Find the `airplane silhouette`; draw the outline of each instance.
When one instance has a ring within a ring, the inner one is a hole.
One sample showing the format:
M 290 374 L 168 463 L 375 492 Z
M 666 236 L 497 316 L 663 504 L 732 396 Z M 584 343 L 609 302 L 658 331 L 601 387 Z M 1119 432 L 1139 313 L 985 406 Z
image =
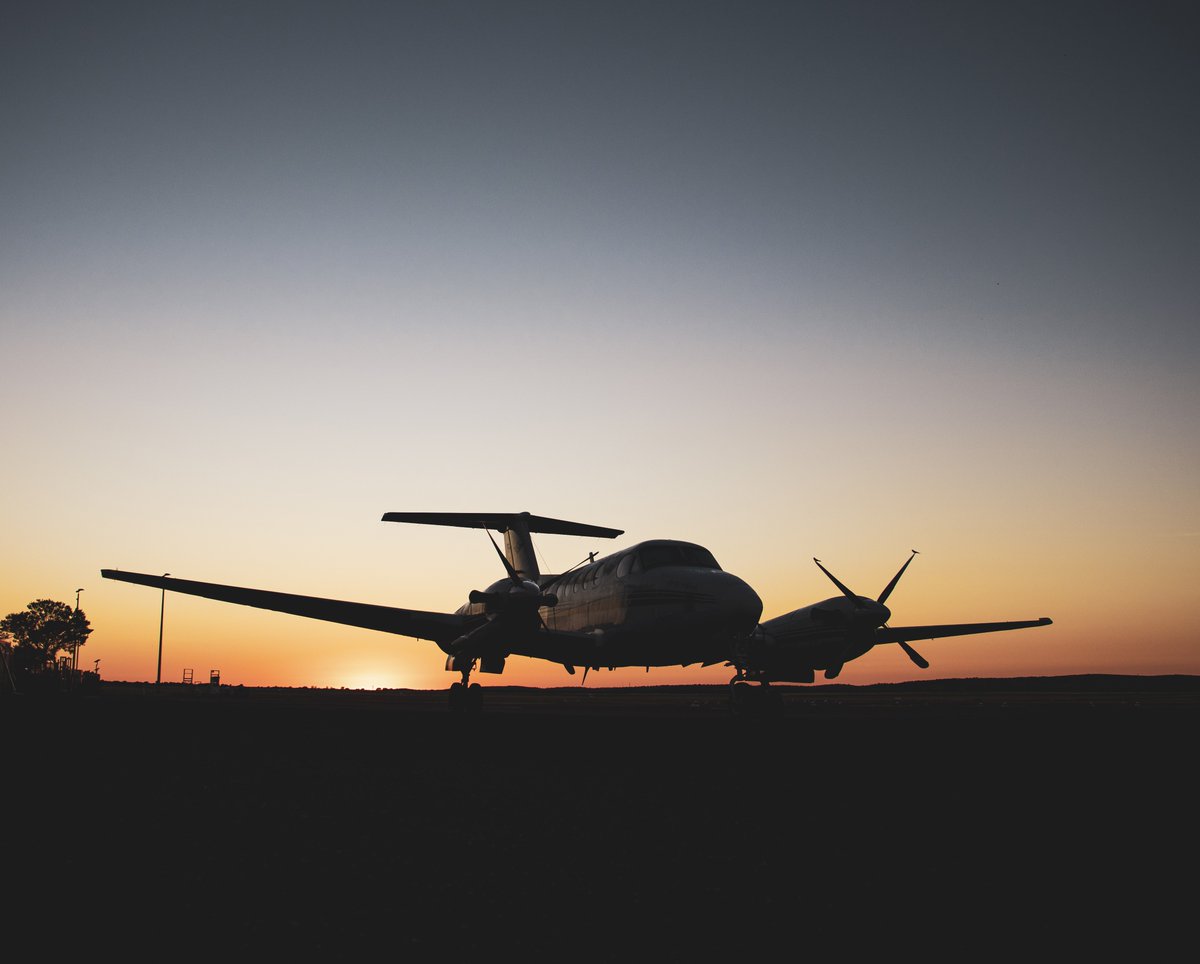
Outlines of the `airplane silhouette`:
M 748 583 L 722 570 L 711 553 L 700 545 L 672 540 L 651 540 L 585 563 L 559 574 L 540 574 L 531 535 L 537 533 L 616 538 L 624 531 L 520 513 L 458 513 L 388 512 L 382 521 L 485 529 L 507 575 L 483 590 L 471 590 L 467 602 L 454 613 L 419 611 L 105 569 L 102 577 L 202 597 L 429 640 L 446 652 L 446 670 L 462 674 L 449 690 L 451 708 L 470 710 L 480 707 L 481 687 L 469 681 L 471 672 L 502 673 L 508 656 L 519 655 L 559 663 L 571 674 L 607 667 L 729 664 L 735 671 L 730 690 L 734 709 L 750 711 L 778 706 L 778 692 L 769 690 L 772 682 L 813 682 L 817 671 L 836 679 L 845 663 L 884 643 L 897 643 L 918 667 L 930 664 L 909 645 L 909 641 L 1050 625 L 1051 619 L 891 628 L 886 601 L 916 554 L 915 550 L 876 600 L 856 595 L 815 559 L 816 563 L 842 594 L 760 623 L 762 601 Z M 503 552 L 491 534 L 492 529 L 505 535 Z

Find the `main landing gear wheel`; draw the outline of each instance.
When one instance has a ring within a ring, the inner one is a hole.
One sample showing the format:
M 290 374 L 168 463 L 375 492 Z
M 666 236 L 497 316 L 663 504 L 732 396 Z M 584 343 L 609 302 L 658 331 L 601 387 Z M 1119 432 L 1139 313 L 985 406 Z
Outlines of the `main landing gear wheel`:
M 755 696 L 755 686 L 745 681 L 736 680 L 730 683 L 730 707 L 735 714 L 743 714 L 747 711 Z
M 473 713 L 477 712 L 481 709 L 482 699 L 482 688 L 479 683 L 468 684 L 461 682 L 454 682 L 449 689 L 449 702 L 451 710 L 456 712 Z
M 734 715 L 766 717 L 776 717 L 782 714 L 782 694 L 765 683 L 755 685 L 744 679 L 736 677 L 730 682 L 730 705 Z

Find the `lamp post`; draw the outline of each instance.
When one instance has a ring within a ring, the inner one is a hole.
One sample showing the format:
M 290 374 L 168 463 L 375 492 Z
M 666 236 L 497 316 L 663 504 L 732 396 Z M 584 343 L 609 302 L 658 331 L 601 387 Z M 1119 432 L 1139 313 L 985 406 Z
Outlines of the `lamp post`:
M 78 642 L 77 639 L 73 647 L 72 658 L 72 672 L 76 671 L 78 668 Z M 82 588 L 77 588 L 76 593 L 76 600 L 75 611 L 78 612 L 80 603 L 79 597 L 81 592 L 85 590 Z
M 161 670 L 162 654 L 163 632 L 163 624 L 165 609 L 165 585 L 162 588 L 162 596 L 160 604 L 160 625 L 157 672 L 156 677 L 156 686 L 161 684 Z M 168 577 L 171 573 L 163 573 L 162 579 Z

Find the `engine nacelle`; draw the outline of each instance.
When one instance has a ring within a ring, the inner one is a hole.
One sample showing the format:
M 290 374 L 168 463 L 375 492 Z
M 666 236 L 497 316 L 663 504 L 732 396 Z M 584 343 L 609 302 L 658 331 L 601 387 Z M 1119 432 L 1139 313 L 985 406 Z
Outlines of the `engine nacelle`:
M 751 636 L 739 643 L 736 649 L 736 663 L 745 673 L 747 678 L 769 682 L 812 683 L 816 679 L 813 666 L 803 653 L 797 651 L 775 637 L 766 626 L 760 625 Z M 778 624 L 777 619 L 770 622 Z
M 482 604 L 487 612 L 494 613 L 510 612 L 519 609 L 554 607 L 559 600 L 553 593 L 528 592 L 514 589 L 513 591 L 487 591 L 471 590 L 468 599 L 471 604 Z
M 487 655 L 478 658 L 478 668 L 480 672 L 494 674 L 501 674 L 504 669 L 506 657 L 502 655 Z M 468 672 L 475 668 L 476 658 L 462 655 L 449 655 L 445 664 L 446 671 L 457 672 Z
M 492 674 L 501 674 L 504 669 L 506 658 L 503 656 L 484 656 L 480 658 L 479 667 L 480 672 Z

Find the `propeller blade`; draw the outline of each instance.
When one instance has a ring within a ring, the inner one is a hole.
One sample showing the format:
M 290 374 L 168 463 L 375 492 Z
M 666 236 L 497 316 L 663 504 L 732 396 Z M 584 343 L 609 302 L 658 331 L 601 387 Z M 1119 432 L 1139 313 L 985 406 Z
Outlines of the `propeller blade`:
M 485 530 L 495 550 L 503 564 L 510 578 L 514 584 L 519 586 L 523 583 L 518 573 L 507 559 L 504 554 L 500 549 L 494 538 L 489 530 Z
M 920 654 L 905 641 L 899 639 L 898 643 L 914 664 L 923 669 L 929 668 L 929 664 L 927 660 L 923 658 Z
M 845 596 L 856 601 L 858 597 L 821 564 L 820 560 L 814 557 L 813 560 L 826 575 L 838 588 Z
M 913 549 L 909 558 L 903 565 L 879 596 L 877 602 L 881 604 L 885 603 L 914 557 L 919 554 L 917 550 Z

